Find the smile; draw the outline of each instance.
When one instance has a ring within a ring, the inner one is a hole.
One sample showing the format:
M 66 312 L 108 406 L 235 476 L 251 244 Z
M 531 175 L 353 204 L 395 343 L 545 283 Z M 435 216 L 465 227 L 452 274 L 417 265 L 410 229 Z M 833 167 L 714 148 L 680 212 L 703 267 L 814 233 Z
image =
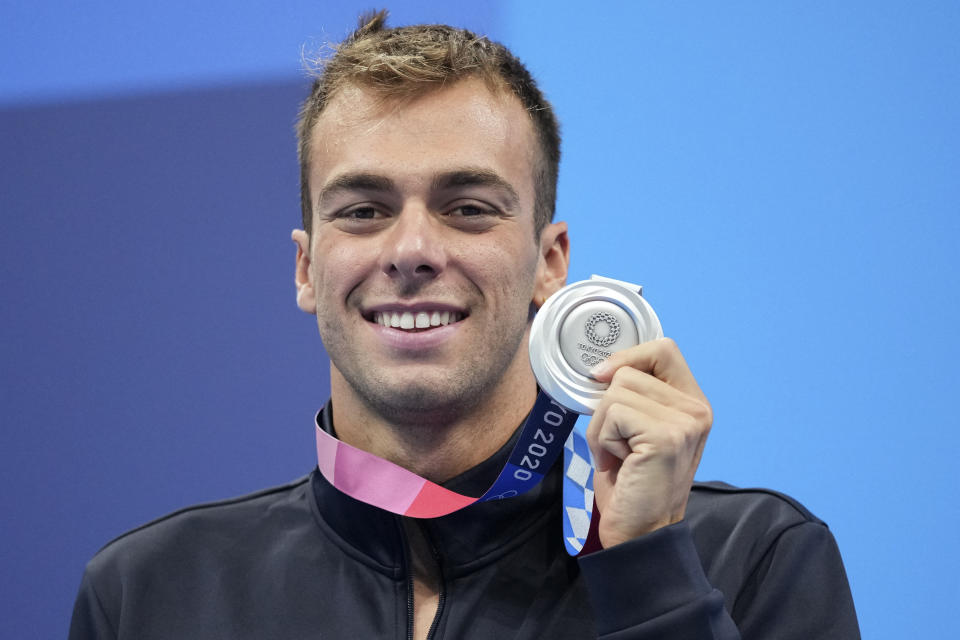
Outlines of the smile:
M 374 311 L 372 321 L 382 326 L 404 330 L 423 330 L 455 323 L 463 319 L 463 314 L 455 311 L 435 311 Z

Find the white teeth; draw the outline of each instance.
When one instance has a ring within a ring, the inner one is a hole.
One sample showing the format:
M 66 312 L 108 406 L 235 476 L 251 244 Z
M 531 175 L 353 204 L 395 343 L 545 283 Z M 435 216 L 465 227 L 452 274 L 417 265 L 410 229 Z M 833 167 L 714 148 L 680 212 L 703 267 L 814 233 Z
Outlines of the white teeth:
M 397 328 L 406 330 L 411 329 L 426 329 L 432 327 L 443 326 L 460 321 L 463 315 L 458 312 L 440 311 L 427 312 L 421 311 L 416 313 L 407 311 L 403 312 L 379 311 L 373 313 L 373 321 L 385 327 Z

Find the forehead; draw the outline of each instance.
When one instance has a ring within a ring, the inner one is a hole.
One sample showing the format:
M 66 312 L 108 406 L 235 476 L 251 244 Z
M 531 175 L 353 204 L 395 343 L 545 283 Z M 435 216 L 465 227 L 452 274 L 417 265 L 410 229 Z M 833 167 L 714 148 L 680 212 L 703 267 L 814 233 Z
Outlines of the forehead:
M 382 98 L 371 90 L 353 85 L 344 86 L 331 99 L 315 124 L 310 155 L 310 183 L 313 196 L 327 180 L 343 173 L 360 171 L 383 174 L 398 182 L 412 182 L 459 167 L 483 168 L 495 172 L 513 185 L 523 201 L 533 201 L 533 161 L 535 157 L 535 138 L 531 119 L 515 96 L 505 91 L 493 91 L 480 79 L 469 78 L 412 98 Z

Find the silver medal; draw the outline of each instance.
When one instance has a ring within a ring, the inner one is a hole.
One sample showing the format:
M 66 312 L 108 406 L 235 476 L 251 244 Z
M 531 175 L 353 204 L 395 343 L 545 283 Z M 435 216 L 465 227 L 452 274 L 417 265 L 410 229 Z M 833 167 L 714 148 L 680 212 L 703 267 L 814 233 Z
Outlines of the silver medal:
M 539 385 L 554 401 L 579 414 L 592 414 L 608 384 L 595 381 L 589 374 L 590 369 L 617 351 L 648 341 L 664 337 L 661 325 L 651 306 L 641 297 L 642 287 L 628 283 L 594 275 L 591 279 L 567 285 L 548 298 L 535 317 L 531 329 L 529 349 L 531 365 Z

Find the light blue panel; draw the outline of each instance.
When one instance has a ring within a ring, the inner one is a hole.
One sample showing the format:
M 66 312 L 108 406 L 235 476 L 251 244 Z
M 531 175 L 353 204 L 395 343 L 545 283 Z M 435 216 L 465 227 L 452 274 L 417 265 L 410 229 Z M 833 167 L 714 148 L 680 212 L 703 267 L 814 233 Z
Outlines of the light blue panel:
M 358 14 L 375 6 L 359 2 L 288 0 L 282 2 L 211 0 L 200 2 L 173 0 L 165 2 L 99 0 L 73 1 L 69 0 L 3 1 L 0 7 L 0 104 L 31 102 L 81 96 L 87 97 L 147 90 L 220 85 L 298 75 L 301 68 L 301 46 L 309 52 L 343 39 L 355 25 Z M 496 3 L 461 5 L 437 0 L 390 2 L 391 23 L 442 22 L 466 26 L 485 33 L 496 29 Z
M 505 39 L 533 69 L 559 112 L 565 135 L 558 216 L 571 224 L 574 280 L 596 273 L 642 282 L 668 333 L 678 341 L 715 410 L 716 421 L 698 477 L 778 488 L 799 498 L 831 525 L 844 554 L 866 638 L 960 637 L 960 621 L 945 613 L 959 603 L 957 533 L 960 526 L 955 460 L 960 449 L 955 363 L 960 353 L 956 250 L 960 219 L 960 6 L 956 2 L 510 3 Z

